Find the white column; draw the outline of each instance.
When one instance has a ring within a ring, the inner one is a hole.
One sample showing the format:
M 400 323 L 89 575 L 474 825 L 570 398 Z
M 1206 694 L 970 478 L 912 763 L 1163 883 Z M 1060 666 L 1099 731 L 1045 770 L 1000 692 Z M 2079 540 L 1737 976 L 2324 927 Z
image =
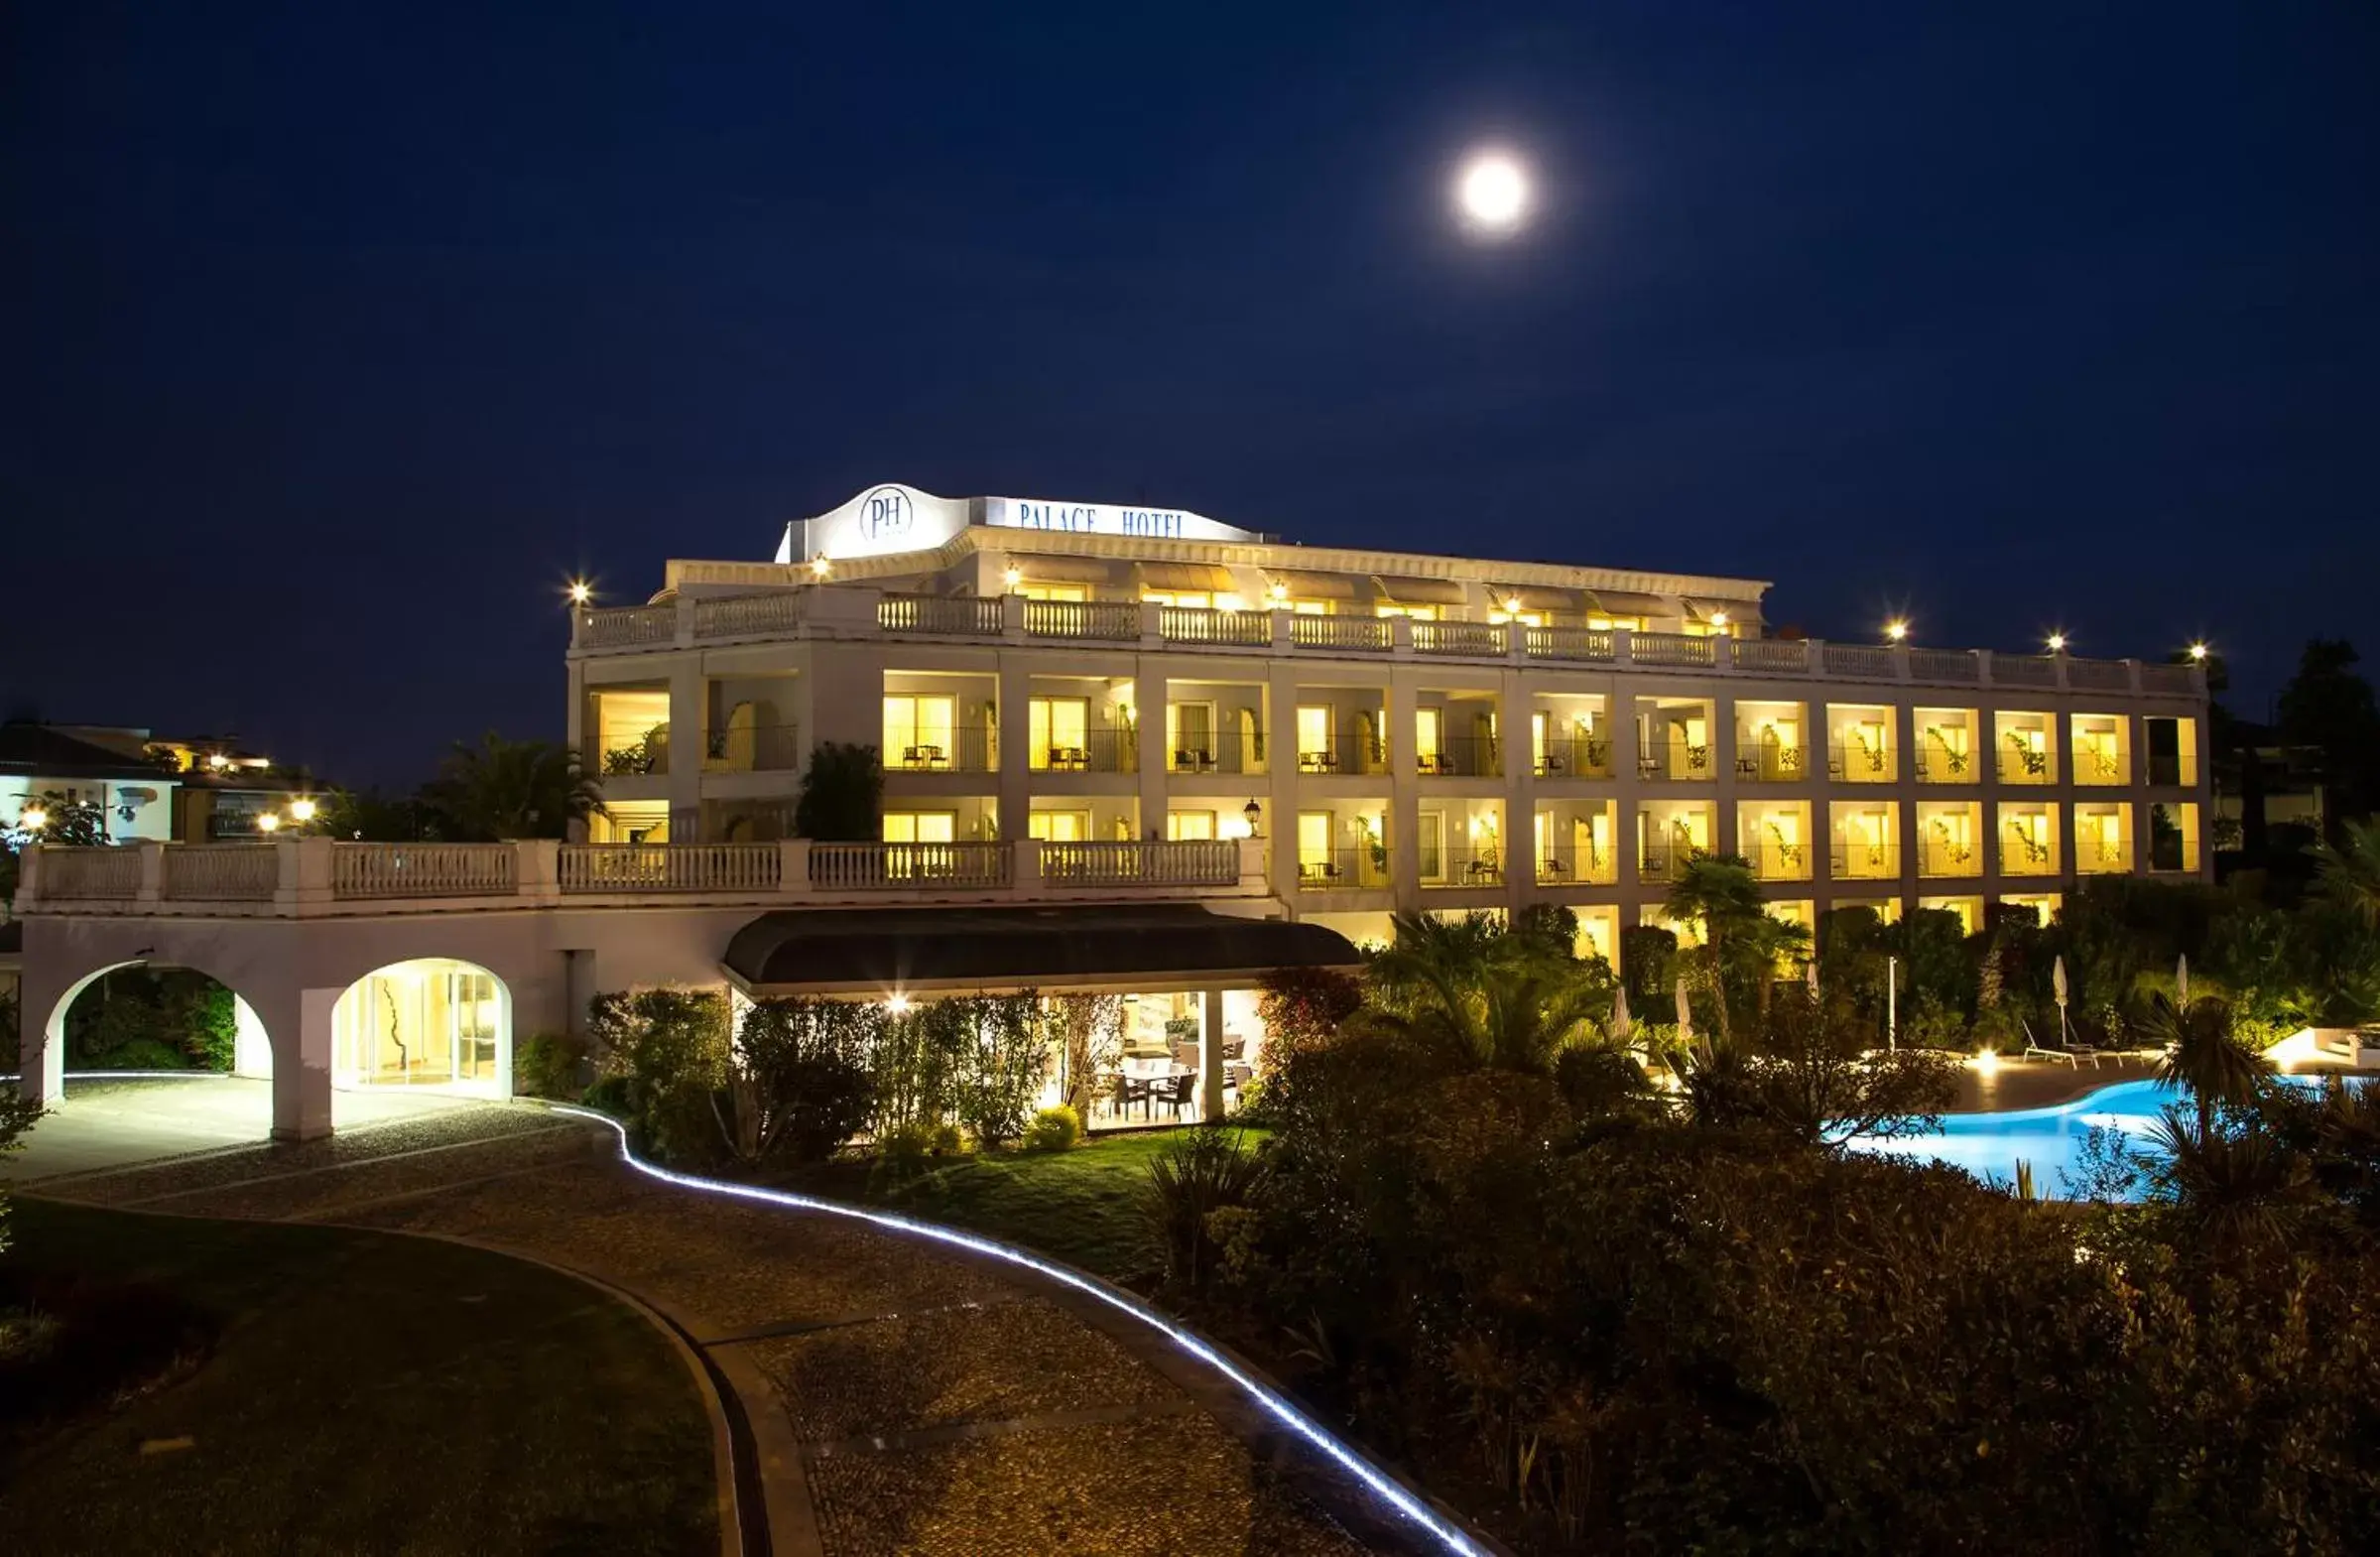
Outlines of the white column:
M 1165 838 L 1170 801 L 1168 765 L 1171 753 L 1167 739 L 1170 688 L 1162 650 L 1142 652 L 1136 662 L 1134 695 L 1137 720 L 1138 795 L 1139 823 L 1137 838 Z M 1160 607 L 1144 603 L 1144 613 L 1153 621 Z
M 1210 989 L 1204 992 L 1201 1052 L 1201 1117 L 1209 1121 L 1221 1120 L 1224 1110 L 1223 1027 L 1224 1021 L 1223 990 Z
M 669 838 L 676 843 L 701 843 L 700 775 L 706 749 L 705 684 L 698 651 L 689 651 L 673 661 L 669 681 L 670 714 L 667 785 L 671 816 Z M 681 599 L 682 620 L 690 624 L 690 600 Z
M 1505 785 L 1505 877 L 1508 907 L 1515 916 L 1523 905 L 1536 897 L 1536 862 L 1539 849 L 1534 803 L 1535 759 L 1533 712 L 1522 672 L 1509 669 L 1501 674 L 1497 725 L 1502 754 Z M 1517 624 L 1511 630 L 1516 642 L 1526 630 Z
M 1027 661 L 1020 652 L 1001 651 L 998 661 L 998 772 L 996 778 L 999 838 L 1020 841 L 1028 836 L 1030 801 L 1030 675 Z M 1018 599 L 1020 624 L 1022 596 Z
M 1391 795 L 1388 821 L 1393 900 L 1397 910 L 1413 911 L 1422 908 L 1418 850 L 1420 787 L 1416 744 L 1417 675 L 1411 668 L 1399 664 L 1390 668 L 1385 716 L 1390 728 L 1385 732 L 1390 760 Z M 1396 618 L 1394 624 L 1404 629 L 1410 643 L 1410 623 Z
M 260 1011 L 273 1044 L 272 1136 L 277 1141 L 305 1141 L 332 1134 L 332 1011 L 342 991 L 331 987 L 283 990 L 262 1002 Z

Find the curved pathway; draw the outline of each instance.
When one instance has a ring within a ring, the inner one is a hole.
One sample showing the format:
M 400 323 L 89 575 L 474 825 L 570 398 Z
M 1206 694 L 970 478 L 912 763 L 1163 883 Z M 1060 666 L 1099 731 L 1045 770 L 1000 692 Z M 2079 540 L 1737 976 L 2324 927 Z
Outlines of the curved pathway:
M 1031 1272 L 845 1219 L 695 1193 L 647 1178 L 620 1162 L 610 1130 L 526 1108 L 481 1108 L 447 1117 L 448 1140 L 424 1147 L 416 1124 L 398 1153 L 364 1153 L 356 1142 L 253 1151 L 41 1186 L 48 1195 L 180 1213 L 331 1222 L 454 1237 L 532 1255 L 611 1283 L 658 1309 L 696 1349 L 743 1418 L 738 1492 L 765 1507 L 768 1544 L 783 1557 L 882 1554 L 1326 1554 L 1436 1550 L 1301 1442 L 1277 1430 L 1219 1377 L 1143 1327 Z

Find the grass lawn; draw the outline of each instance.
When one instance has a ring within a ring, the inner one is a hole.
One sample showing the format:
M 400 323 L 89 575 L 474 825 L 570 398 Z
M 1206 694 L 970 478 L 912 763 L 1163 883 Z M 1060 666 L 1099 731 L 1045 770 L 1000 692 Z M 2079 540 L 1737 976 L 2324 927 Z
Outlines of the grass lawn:
M 666 1339 L 638 1315 L 585 1285 L 518 1260 L 435 1241 L 337 1230 L 156 1218 L 19 1200 L 8 1266 L 163 1287 L 213 1315 L 220 1325 L 210 1357 L 180 1380 L 37 1443 L 0 1472 L 0 1529 L 10 1552 L 314 1551 L 716 1553 L 719 1544 L 710 1425 L 689 1373 Z M 188 1437 L 189 1447 L 143 1454 L 143 1444 Z
M 1128 1278 L 1156 1265 L 1134 1201 L 1146 1179 L 1148 1161 L 1174 1138 L 1172 1131 L 1107 1135 L 1065 1152 L 969 1154 L 903 1185 L 873 1182 L 873 1159 L 844 1159 L 792 1173 L 776 1181 L 788 1189 L 889 1208 L 1025 1245 L 1112 1279 Z

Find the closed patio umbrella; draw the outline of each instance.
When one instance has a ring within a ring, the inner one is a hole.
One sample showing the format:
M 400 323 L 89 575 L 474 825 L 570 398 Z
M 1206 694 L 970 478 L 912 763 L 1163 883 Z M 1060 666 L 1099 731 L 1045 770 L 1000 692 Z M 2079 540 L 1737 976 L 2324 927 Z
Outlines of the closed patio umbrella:
M 1610 1036 L 1615 1043 L 1625 1044 L 1630 1037 L 1632 1025 L 1627 996 L 1626 987 L 1623 983 L 1617 990 L 1609 1027 Z
M 2054 961 L 2053 977 L 2054 996 L 2060 1012 L 2062 1041 L 2067 1037 L 2067 1009 L 2069 995 L 2069 986 L 2064 958 L 2062 954 Z
M 2187 954 L 2183 954 L 2178 957 L 2177 973 L 2177 1003 L 2180 1008 L 2187 1009 L 2190 1003 L 2189 980 L 2189 972 Z
M 1819 997 L 1819 974 L 1816 961 L 1814 957 L 1806 965 L 1807 987 L 1814 1001 Z
M 1682 1044 L 1691 1041 L 1692 1033 L 1691 1012 L 1686 979 L 1682 974 L 1676 981 L 1676 1000 L 1679 1034 L 1679 1040 Z

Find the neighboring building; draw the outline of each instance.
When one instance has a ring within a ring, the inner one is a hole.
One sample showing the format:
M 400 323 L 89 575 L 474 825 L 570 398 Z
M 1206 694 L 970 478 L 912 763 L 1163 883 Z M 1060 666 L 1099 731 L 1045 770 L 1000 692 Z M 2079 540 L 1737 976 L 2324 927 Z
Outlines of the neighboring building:
M 1738 853 L 1754 863 L 1779 913 L 1803 922 L 1841 904 L 1952 907 L 1973 924 L 1994 899 L 2049 909 L 2079 874 L 2207 874 L 2206 695 L 2192 666 L 1762 637 L 1767 584 L 1746 579 L 1292 545 L 1181 511 L 997 498 L 947 499 L 889 484 L 789 529 L 775 563 L 673 561 L 653 604 L 578 610 L 570 654 L 571 731 L 606 791 L 598 840 L 763 841 L 786 833 L 802 763 L 819 740 L 878 746 L 885 773 L 884 838 L 923 844 L 1024 837 L 1059 845 L 1115 839 L 1231 837 L 1255 823 L 1271 843 L 1270 881 L 1289 911 L 1368 942 L 1386 938 L 1390 911 L 1568 903 L 1606 956 L 1624 924 L 1656 921 L 1674 871 L 1696 849 Z
M 93 739 L 88 728 L 14 721 L 0 725 L 0 825 L 15 830 L 52 795 L 71 804 L 97 806 L 106 837 L 115 843 L 176 838 L 174 797 L 181 784 L 175 772 L 133 749 Z
M 311 796 L 316 787 L 303 771 L 276 766 L 268 757 L 242 748 L 236 737 L 182 737 L 159 735 L 144 727 L 17 722 L 0 725 L 0 821 L 12 825 L 45 795 L 59 794 L 71 803 L 99 804 L 109 840 L 116 843 L 162 840 L 195 843 L 253 840 L 263 836 L 258 824 L 268 814 L 286 822 L 290 801 Z
M 2267 858 L 2272 828 L 2294 830 L 2296 847 L 2309 848 L 2323 837 L 2327 814 L 2326 755 L 2320 747 L 2285 744 L 2269 725 L 2233 719 L 2230 723 L 2230 749 L 2217 753 L 2212 776 L 2213 845 L 2227 856 L 2235 852 L 2243 862 L 2262 862 Z

